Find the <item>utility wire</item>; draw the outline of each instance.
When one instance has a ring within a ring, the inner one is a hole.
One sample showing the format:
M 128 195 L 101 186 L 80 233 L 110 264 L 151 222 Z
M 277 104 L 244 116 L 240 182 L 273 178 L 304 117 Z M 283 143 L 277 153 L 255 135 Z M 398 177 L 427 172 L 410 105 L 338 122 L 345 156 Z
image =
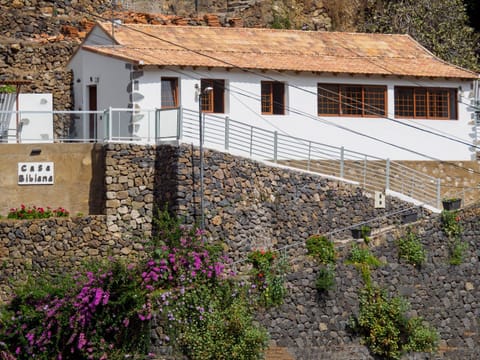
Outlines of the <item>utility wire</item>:
M 437 161 L 451 165 L 472 173 L 472 169 L 465 168 L 453 163 L 442 160 L 436 158 L 390 142 L 357 131 L 334 123 L 323 118 L 315 117 L 309 114 L 304 113 L 291 107 L 285 106 L 288 109 L 293 113 L 303 116 L 307 116 L 313 120 L 319 121 L 325 124 L 331 125 L 346 131 L 374 140 L 429 159 Z M 122 26 L 128 29 L 128 30 L 138 32 L 144 35 L 196 54 L 225 64 L 235 69 L 241 70 L 272 81 L 278 81 L 278 80 L 270 76 L 256 72 L 250 69 L 240 67 L 234 64 L 204 53 L 200 51 L 191 49 L 182 45 L 143 31 L 138 29 L 131 28 L 124 24 L 116 24 L 116 26 Z M 385 118 L 398 124 L 405 125 L 430 134 L 432 135 L 439 136 L 448 140 L 460 143 L 476 149 L 480 149 L 476 145 L 441 134 L 426 130 L 413 125 L 402 122 L 392 118 L 387 117 Z M 109 20 L 97 14 L 71 6 L 75 10 L 100 19 L 104 21 L 109 21 Z M 295 85 L 289 84 L 287 85 L 291 87 L 308 93 L 317 96 L 318 94 Z M 480 172 L 474 171 L 475 173 L 480 174 Z M 256 98 L 258 101 L 258 94 Z

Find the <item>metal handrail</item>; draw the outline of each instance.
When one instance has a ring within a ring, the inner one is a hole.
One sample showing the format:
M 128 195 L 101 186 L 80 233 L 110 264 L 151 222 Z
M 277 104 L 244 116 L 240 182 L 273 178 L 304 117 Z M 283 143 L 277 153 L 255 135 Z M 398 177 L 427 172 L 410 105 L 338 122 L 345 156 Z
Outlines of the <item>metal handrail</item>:
M 347 149 L 296 137 L 244 123 L 218 114 L 203 113 L 203 132 L 205 146 L 252 158 L 269 161 L 303 170 L 353 181 L 370 191 L 391 191 L 402 194 L 421 203 L 439 209 L 441 201 L 440 196 L 440 180 L 422 173 L 397 162 Z M 199 143 L 199 112 L 187 108 L 165 109 L 128 109 L 110 108 L 102 111 L 53 111 L 51 116 L 56 116 L 64 126 L 62 136 L 57 136 L 56 141 L 82 142 L 80 141 L 120 142 L 150 144 L 173 140 L 189 143 Z M 70 130 L 74 121 L 95 121 L 94 140 L 83 134 L 73 134 Z M 40 112 L 22 111 L 23 114 Z

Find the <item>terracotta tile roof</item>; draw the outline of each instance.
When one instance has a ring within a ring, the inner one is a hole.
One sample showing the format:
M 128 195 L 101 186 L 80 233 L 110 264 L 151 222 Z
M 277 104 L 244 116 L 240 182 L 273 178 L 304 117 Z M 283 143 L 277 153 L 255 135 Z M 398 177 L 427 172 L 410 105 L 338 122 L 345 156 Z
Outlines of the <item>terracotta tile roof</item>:
M 118 45 L 112 46 L 83 46 L 84 49 L 102 54 L 149 65 L 168 66 L 190 66 L 231 68 L 236 67 L 257 70 L 299 71 L 378 75 L 384 75 L 476 79 L 479 75 L 440 60 L 407 35 L 397 35 L 327 32 L 281 30 L 250 28 L 240 28 L 127 24 L 114 27 L 114 38 Z M 98 23 L 107 33 L 111 33 L 111 23 Z

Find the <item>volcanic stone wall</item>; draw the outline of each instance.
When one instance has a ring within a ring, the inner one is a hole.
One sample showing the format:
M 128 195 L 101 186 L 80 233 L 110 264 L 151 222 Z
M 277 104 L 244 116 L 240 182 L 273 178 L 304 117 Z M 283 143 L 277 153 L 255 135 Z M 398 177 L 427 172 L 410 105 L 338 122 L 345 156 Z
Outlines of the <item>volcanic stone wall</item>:
M 461 213 L 461 221 L 464 226 L 463 240 L 470 244 L 462 265 L 454 266 L 449 264 L 449 241 L 441 231 L 439 218 L 432 218 L 415 224 L 410 228 L 418 234 L 427 252 L 427 262 L 419 269 L 399 259 L 395 241 L 406 233 L 406 227 L 402 226 L 383 234 L 373 235 L 370 249 L 385 264 L 372 272 L 373 282 L 387 290 L 391 296 L 403 296 L 411 305 L 408 316 L 420 316 L 438 331 L 440 336 L 439 352 L 435 355 L 411 354 L 404 358 L 413 359 L 476 359 L 480 357 L 480 306 L 479 233 L 478 216 L 480 212 L 478 208 Z M 283 305 L 260 314 L 258 318 L 268 329 L 275 345 L 286 348 L 299 359 L 373 359 L 350 331 L 348 325 L 350 318 L 358 314 L 358 296 L 364 285 L 359 271 L 352 265 L 345 264 L 353 240 L 342 242 L 334 238 L 339 256 L 336 261 L 336 283 L 333 290 L 321 294 L 314 288 L 318 267 L 312 259 L 301 255 L 290 257 L 291 272 L 287 274 L 288 295 Z
M 439 216 L 420 211 L 421 220 L 413 225 L 428 253 L 427 263 L 419 270 L 399 260 L 395 241 L 406 229 L 400 223 L 400 215 L 394 212 L 411 207 L 406 203 L 387 196 L 385 209 L 374 209 L 372 198 L 355 185 L 313 175 L 280 168 L 222 153 L 205 150 L 205 214 L 207 229 L 211 239 L 224 241 L 232 258 L 242 260 L 252 248 L 267 247 L 278 249 L 287 256 L 290 266 L 287 276 L 288 293 L 283 305 L 258 314 L 258 319 L 268 328 L 274 345 L 286 348 L 298 359 L 372 359 L 367 350 L 348 330 L 348 319 L 358 312 L 358 293 L 364 285 L 356 268 L 345 263 L 353 240 L 347 227 L 372 219 L 372 251 L 386 264 L 372 272 L 373 281 L 388 290 L 391 295 L 401 295 L 411 302 L 410 314 L 421 316 L 439 331 L 441 339 L 440 354 L 428 358 L 451 359 L 460 357 L 472 359 L 480 357 L 480 280 L 478 207 L 459 212 L 464 229 L 463 238 L 470 245 L 462 265 L 449 266 L 449 241 L 441 231 Z M 0 262 L 3 268 L 0 278 L 4 295 L 8 294 L 8 278 L 20 278 L 24 269 L 57 271 L 77 265 L 84 259 L 114 256 L 137 259 L 143 256 L 143 243 L 152 230 L 152 218 L 156 207 L 168 202 L 170 210 L 191 223 L 199 220 L 199 194 L 198 149 L 188 145 L 149 146 L 109 144 L 105 148 L 106 216 L 91 216 L 75 218 L 22 221 L 5 221 L 0 224 Z M 336 287 L 321 296 L 315 288 L 317 266 L 306 254 L 304 244 L 307 237 L 315 233 L 327 234 L 335 243 L 339 255 L 336 264 Z M 236 267 L 239 272 L 249 270 L 245 263 L 240 262 Z M 415 354 L 407 358 L 426 359 L 425 355 Z

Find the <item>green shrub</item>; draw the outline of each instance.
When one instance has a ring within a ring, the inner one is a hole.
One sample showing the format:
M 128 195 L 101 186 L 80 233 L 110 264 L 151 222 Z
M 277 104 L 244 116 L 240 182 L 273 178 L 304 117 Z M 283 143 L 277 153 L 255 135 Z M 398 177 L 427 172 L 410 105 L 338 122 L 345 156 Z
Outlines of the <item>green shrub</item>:
M 350 325 L 352 330 L 363 337 L 363 340 L 373 354 L 388 359 L 400 359 L 403 354 L 410 351 L 421 352 L 434 352 L 437 347 L 439 336 L 435 329 L 425 326 L 421 318 L 414 318 L 408 319 L 405 314 L 409 307 L 409 303 L 399 297 L 390 298 L 385 290 L 375 287 L 367 286 L 361 293 L 359 298 L 360 302 L 360 307 L 358 317 L 350 319 Z
M 202 285 L 198 287 L 193 291 L 188 291 L 183 294 L 170 295 L 168 306 L 163 306 L 160 314 L 166 323 L 174 322 L 175 326 L 166 330 L 170 335 L 170 339 L 174 339 L 172 343 L 177 352 L 188 357 L 188 359 L 239 359 L 262 359 L 262 352 L 266 348 L 268 339 L 267 332 L 259 327 L 253 326 L 253 315 L 248 298 L 248 287 L 240 288 L 233 283 L 225 283 L 215 287 Z
M 16 87 L 12 85 L 0 85 L 0 93 L 15 93 L 16 91 Z
M 441 212 L 442 228 L 443 232 L 447 235 L 450 240 L 449 248 L 450 254 L 449 263 L 452 265 L 460 265 L 464 260 L 465 253 L 468 248 L 468 244 L 462 241 L 461 238 L 463 232 L 463 228 L 460 221 L 461 220 L 457 212 L 458 211 L 449 211 L 445 210 Z
M 252 274 L 254 288 L 252 292 L 258 295 L 260 303 L 264 306 L 269 307 L 282 304 L 286 294 L 285 281 L 285 274 L 288 268 L 287 260 L 285 256 L 277 256 L 277 253 L 272 250 L 257 249 L 249 253 L 249 254 L 246 260 L 252 264 L 251 276 Z
M 267 332 L 252 320 L 257 302 L 250 285 L 239 283 L 227 272 L 217 247 L 206 244 L 203 232 L 194 228 L 176 225 L 176 219 L 163 215 L 161 227 L 162 237 L 152 239 L 149 258 L 137 264 L 127 264 L 111 259 L 98 265 L 92 265 L 71 276 L 65 275 L 54 277 L 44 275 L 16 289 L 14 300 L 0 308 L 0 347 L 0 356 L 20 360 L 33 358 L 42 360 L 61 359 L 67 360 L 147 358 L 153 315 L 157 317 L 157 324 L 164 330 L 161 340 L 173 346 L 179 358 L 186 356 L 191 359 L 260 359 L 268 341 Z
M 335 260 L 336 254 L 333 242 L 329 240 L 324 236 L 317 235 L 313 235 L 306 240 L 306 246 L 308 255 L 311 255 L 317 261 L 321 264 L 334 264 Z
M 371 267 L 378 267 L 384 264 L 366 247 L 361 247 L 357 244 L 353 244 L 348 257 L 346 261 L 347 264 L 351 264 L 357 267 L 357 268 L 361 273 L 363 281 L 367 285 L 371 285 Z
M 468 243 L 464 242 L 459 239 L 455 239 L 450 245 L 450 256 L 449 263 L 452 265 L 459 265 L 463 263 L 465 255 L 465 253 L 468 249 Z
M 333 242 L 329 240 L 324 236 L 317 235 L 313 235 L 306 240 L 307 254 L 313 257 L 315 261 L 319 263 L 320 267 L 317 274 L 315 285 L 316 289 L 320 292 L 324 292 L 331 289 L 335 284 L 335 278 L 336 274 L 335 269 L 336 254 Z
M 349 255 L 346 263 L 355 264 L 364 264 L 375 267 L 378 267 L 382 265 L 382 262 L 367 248 L 361 247 L 356 244 L 353 244 Z
M 332 265 L 328 265 L 320 268 L 317 274 L 316 283 L 315 281 L 316 289 L 320 292 L 322 292 L 330 290 L 335 284 L 335 279 L 336 273 L 334 268 Z
M 451 239 L 457 238 L 462 235 L 463 230 L 462 226 L 460 222 L 460 218 L 456 211 L 443 210 L 441 214 L 441 226 L 444 233 Z
M 398 251 L 399 257 L 405 260 L 410 264 L 414 266 L 421 266 L 426 260 L 426 252 L 419 238 L 415 233 L 410 230 L 409 229 L 404 236 L 397 240 Z

